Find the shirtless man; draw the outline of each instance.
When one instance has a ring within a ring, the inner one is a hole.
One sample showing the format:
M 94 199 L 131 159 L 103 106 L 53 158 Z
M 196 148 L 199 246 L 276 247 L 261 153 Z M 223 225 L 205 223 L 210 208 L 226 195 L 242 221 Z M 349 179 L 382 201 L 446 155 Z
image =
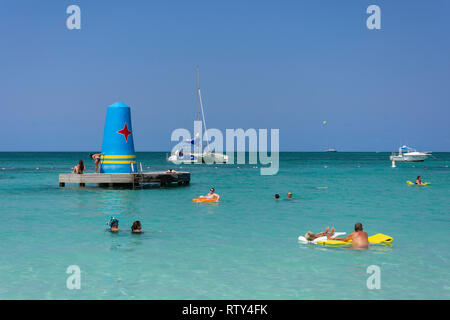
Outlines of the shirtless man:
M 349 234 L 347 237 L 343 238 L 328 238 L 331 240 L 344 241 L 348 241 L 352 240 L 352 244 L 353 248 L 360 249 L 367 249 L 369 244 L 368 238 L 368 234 L 367 233 L 363 231 L 363 227 L 361 223 L 357 222 L 359 223 L 356 223 L 354 229 L 355 231 Z
M 100 173 L 101 158 L 101 155 L 103 155 L 99 153 L 97 154 L 91 153 L 90 156 L 95 162 L 95 173 L 97 173 L 97 168 Z
M 213 199 L 215 199 L 220 200 L 220 196 L 219 195 L 215 193 L 215 189 L 213 188 L 211 188 L 209 193 L 205 196 L 201 196 L 200 198 Z

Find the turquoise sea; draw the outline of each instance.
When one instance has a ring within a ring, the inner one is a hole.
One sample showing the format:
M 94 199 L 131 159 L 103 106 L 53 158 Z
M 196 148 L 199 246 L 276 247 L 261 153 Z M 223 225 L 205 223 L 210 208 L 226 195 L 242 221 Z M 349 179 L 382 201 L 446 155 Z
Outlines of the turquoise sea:
M 450 153 L 435 153 L 435 158 L 421 163 L 398 164 L 392 169 L 388 153 L 280 153 L 280 172 L 274 176 L 261 176 L 258 165 L 182 165 L 182 170 L 191 171 L 191 185 L 182 187 L 150 188 L 137 190 L 71 186 L 58 187 L 58 174 L 70 172 L 79 159 L 83 159 L 92 173 L 93 166 L 86 153 L 0 153 L 0 299 L 450 299 L 450 252 L 449 248 L 450 206 Z M 381 233 L 394 237 L 393 247 L 373 246 L 367 251 L 300 244 L 296 238 L 308 231 L 318 232 L 329 226 L 348 233 L 352 231 L 355 222 L 362 222 L 369 235 Z M 166 153 L 137 153 L 138 159 L 146 170 L 164 170 L 181 167 L 165 162 Z M 77 264 L 81 270 L 81 290 L 69 290 L 66 286 L 66 268 Z M 206 194 L 212 185 L 222 197 L 220 204 L 196 204 L 190 200 L 199 194 Z M 381 289 L 369 290 L 366 285 L 369 265 L 380 266 Z M 105 231 L 110 216 L 119 217 L 121 232 L 115 235 Z M 142 222 L 145 233 L 141 235 L 130 234 L 129 229 L 134 219 Z M 406 180 L 413 180 L 419 175 L 433 184 L 424 187 L 406 185 Z M 294 193 L 294 200 L 273 200 L 274 193 L 280 193 L 283 199 L 289 191 Z

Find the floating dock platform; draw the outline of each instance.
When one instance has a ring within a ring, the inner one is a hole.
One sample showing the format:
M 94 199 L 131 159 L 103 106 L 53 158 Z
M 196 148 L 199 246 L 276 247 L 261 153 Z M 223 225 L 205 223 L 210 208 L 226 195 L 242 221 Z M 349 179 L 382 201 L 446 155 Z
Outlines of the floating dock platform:
M 183 185 L 188 185 L 190 182 L 190 172 L 184 172 L 170 173 L 164 172 L 144 172 L 140 173 L 95 173 L 73 174 L 59 174 L 59 186 L 64 187 L 66 183 L 79 184 L 82 188 L 87 184 L 96 184 L 107 187 L 122 186 L 141 187 L 147 184 L 156 183 L 163 187 L 175 183 L 180 186 Z

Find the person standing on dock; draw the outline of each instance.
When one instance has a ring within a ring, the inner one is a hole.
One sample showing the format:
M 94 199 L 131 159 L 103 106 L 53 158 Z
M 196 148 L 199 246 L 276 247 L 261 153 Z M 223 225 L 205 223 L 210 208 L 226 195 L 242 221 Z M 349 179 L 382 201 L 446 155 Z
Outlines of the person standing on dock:
M 103 154 L 99 153 L 95 154 L 94 153 L 90 153 L 90 157 L 95 161 L 95 173 L 97 173 L 97 169 L 100 173 L 101 159 L 101 155 Z
M 79 160 L 78 166 L 77 164 L 73 169 L 73 172 L 71 173 L 76 174 L 83 174 L 83 171 L 86 169 L 82 160 Z

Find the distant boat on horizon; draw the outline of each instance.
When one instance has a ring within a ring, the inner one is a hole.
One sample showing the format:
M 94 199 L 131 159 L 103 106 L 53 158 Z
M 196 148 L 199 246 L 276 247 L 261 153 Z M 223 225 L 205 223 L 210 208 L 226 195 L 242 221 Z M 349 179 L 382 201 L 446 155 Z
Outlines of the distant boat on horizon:
M 337 150 L 332 148 L 325 150 L 325 152 L 337 152 Z

